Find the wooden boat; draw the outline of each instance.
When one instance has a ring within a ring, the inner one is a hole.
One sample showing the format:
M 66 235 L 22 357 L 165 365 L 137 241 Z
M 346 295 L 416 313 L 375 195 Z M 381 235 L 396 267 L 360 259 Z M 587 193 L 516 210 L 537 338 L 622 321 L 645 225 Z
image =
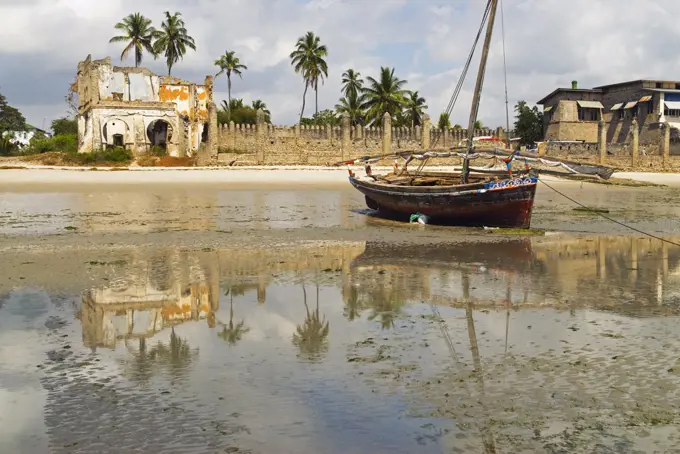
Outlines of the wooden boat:
M 349 182 L 365 196 L 368 207 L 392 217 L 405 217 L 421 214 L 427 216 L 434 222 L 464 226 L 517 228 L 526 229 L 530 227 L 535 194 L 539 173 L 590 176 L 594 178 L 610 178 L 614 170 L 608 167 L 543 157 L 518 151 L 513 152 L 488 147 L 499 139 L 484 137 L 474 137 L 474 130 L 498 2 L 498 0 L 488 0 L 477 38 L 481 35 L 486 21 L 486 33 L 474 91 L 467 132 L 467 143 L 461 172 L 445 174 L 419 171 L 430 157 L 462 156 L 456 152 L 416 151 L 395 153 L 376 157 L 368 156 L 337 164 L 348 164 L 369 163 L 390 157 L 401 157 L 407 159 L 404 168 L 387 175 L 373 175 L 368 164 L 365 177 L 358 178 L 350 168 Z M 508 170 L 484 168 L 471 171 L 469 161 L 481 157 L 502 158 Z M 512 163 L 515 159 L 525 161 L 525 168 L 518 173 L 512 174 Z M 416 172 L 407 172 L 406 167 L 414 158 L 423 161 Z M 548 167 L 559 168 L 565 172 L 548 169 L 529 169 L 529 162 L 534 162 Z M 477 43 L 475 39 L 469 59 L 462 72 L 460 84 L 464 78 Z M 478 146 L 486 144 L 486 150 L 481 151 Z M 455 92 L 450 107 L 455 103 Z
M 358 178 L 350 169 L 350 183 L 365 195 L 367 205 L 385 214 L 398 216 L 418 214 L 429 216 L 432 221 L 447 224 L 479 227 L 483 226 L 517 228 L 525 229 L 530 227 L 537 182 L 536 175 L 529 171 L 513 176 L 511 170 L 513 155 L 505 160 L 508 167 L 507 174 L 485 175 L 471 175 L 469 165 L 470 155 L 474 147 L 474 125 L 477 119 L 482 86 L 497 8 L 499 0 L 489 0 L 483 18 L 478 38 L 488 18 L 485 38 L 474 92 L 468 127 L 467 150 L 464 158 L 462 171 L 456 174 L 434 176 L 410 175 L 403 169 L 400 173 L 384 176 L 373 176 L 368 165 L 366 178 Z M 478 43 L 475 39 L 472 52 Z
M 399 175 L 392 179 L 386 177 L 371 179 L 369 174 L 366 178 L 357 178 L 354 174 L 350 175 L 350 183 L 365 195 L 367 206 L 387 216 L 398 218 L 418 213 L 428 216 L 435 223 L 477 227 L 481 226 L 529 229 L 535 193 L 538 180 L 532 172 L 510 178 L 490 178 L 486 176 L 470 175 L 468 184 L 453 184 L 458 174 L 447 174 L 411 177 L 407 175 Z

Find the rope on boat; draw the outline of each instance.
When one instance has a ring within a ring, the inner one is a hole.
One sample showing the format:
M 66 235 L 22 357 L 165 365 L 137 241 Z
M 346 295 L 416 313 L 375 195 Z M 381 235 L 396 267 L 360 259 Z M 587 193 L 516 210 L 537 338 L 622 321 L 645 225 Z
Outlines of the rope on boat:
M 461 91 L 464 82 L 475 52 L 478 43 L 491 10 L 491 1 L 489 0 L 487 4 L 483 18 L 469 54 L 456 86 L 445 111 L 450 117 L 450 116 Z M 436 136 L 434 142 L 433 147 L 437 144 L 440 136 Z
M 420 172 L 424 166 L 426 161 L 432 158 L 442 158 L 457 157 L 464 158 L 466 153 L 451 152 L 425 151 L 427 152 L 410 154 L 408 158 L 401 154 L 396 154 L 388 156 L 381 156 L 370 158 L 357 158 L 347 165 L 358 163 L 356 162 L 373 163 L 378 162 L 387 158 L 397 158 L 401 157 L 409 161 L 414 160 L 422 161 L 418 167 L 416 173 Z M 519 157 L 527 162 L 533 162 L 542 164 L 549 167 L 561 167 L 573 174 L 579 174 L 579 172 L 563 162 L 547 160 L 539 157 L 528 157 L 523 155 Z M 468 160 L 476 160 L 481 158 L 486 159 L 497 159 L 500 155 L 483 152 L 477 152 L 468 156 Z
M 588 207 L 567 195 L 553 187 L 540 178 L 537 179 L 550 189 L 565 198 L 589 212 L 596 214 L 609 221 L 631 230 L 654 239 L 656 239 L 671 245 L 680 247 L 680 243 L 675 242 L 644 231 L 612 218 L 604 214 L 597 210 L 594 210 Z

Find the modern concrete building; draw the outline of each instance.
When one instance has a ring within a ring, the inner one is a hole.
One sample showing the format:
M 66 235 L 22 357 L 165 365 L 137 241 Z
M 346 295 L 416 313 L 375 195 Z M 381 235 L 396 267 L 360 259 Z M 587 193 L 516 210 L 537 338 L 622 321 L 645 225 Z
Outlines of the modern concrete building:
M 543 106 L 544 117 L 544 136 L 547 141 L 564 141 L 597 142 L 599 121 L 603 120 L 607 129 L 607 143 L 627 143 L 630 139 L 633 119 L 637 119 L 641 144 L 657 143 L 659 139 L 659 125 L 668 122 L 673 136 L 677 136 L 680 129 L 680 81 L 674 81 L 645 79 L 600 86 L 590 89 L 579 89 L 576 81 L 572 82 L 572 88 L 558 88 L 536 103 Z

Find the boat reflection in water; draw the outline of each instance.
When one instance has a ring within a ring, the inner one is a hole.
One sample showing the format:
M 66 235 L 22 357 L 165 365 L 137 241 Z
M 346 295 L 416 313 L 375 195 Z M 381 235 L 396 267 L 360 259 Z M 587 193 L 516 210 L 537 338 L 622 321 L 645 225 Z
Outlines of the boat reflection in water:
M 361 314 L 362 296 L 369 292 L 381 293 L 385 300 L 394 301 L 393 294 L 414 302 L 429 303 L 438 330 L 423 330 L 404 341 L 390 343 L 391 350 L 412 349 L 415 342 L 446 346 L 435 351 L 426 363 L 444 364 L 442 371 L 422 375 L 412 372 L 403 391 L 421 403 L 425 415 L 452 418 L 459 432 L 446 443 L 462 452 L 522 452 L 553 451 L 590 452 L 606 447 L 614 452 L 664 452 L 669 447 L 668 432 L 676 433 L 673 419 L 680 396 L 673 391 L 658 393 L 668 387 L 674 373 L 675 358 L 672 350 L 680 345 L 680 336 L 671 333 L 680 313 L 680 249 L 653 239 L 619 238 L 528 239 L 490 244 L 467 244 L 430 247 L 391 247 L 380 244 L 367 244 L 366 251 L 353 262 L 349 287 L 356 289 L 358 303 L 348 291 L 345 303 Z M 393 360 L 393 375 L 385 371 L 375 377 L 393 380 L 412 368 L 406 360 Z M 631 427 L 658 425 L 658 431 L 640 438 Z M 402 324 L 395 339 L 404 336 L 410 326 Z

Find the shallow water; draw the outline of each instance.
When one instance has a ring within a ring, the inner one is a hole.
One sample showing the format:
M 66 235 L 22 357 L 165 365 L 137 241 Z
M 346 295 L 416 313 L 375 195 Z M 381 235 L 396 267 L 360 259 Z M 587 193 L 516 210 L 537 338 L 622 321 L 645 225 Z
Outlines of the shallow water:
M 255 453 L 560 452 L 672 452 L 678 445 L 680 314 L 680 248 L 637 237 L 596 236 L 573 238 L 560 236 L 477 243 L 415 245 L 357 241 L 291 243 L 272 248 L 217 247 L 213 248 L 143 247 L 14 252 L 12 267 L 4 267 L 0 285 L 0 452 L 251 452 Z M 332 213 L 316 223 L 335 222 Z
M 126 232 L 138 234 L 173 231 L 203 231 L 236 233 L 248 230 L 260 231 L 306 229 L 332 234 L 342 231 L 375 231 L 392 225 L 368 215 L 363 196 L 351 187 L 338 185 L 259 189 L 209 185 L 205 187 L 195 186 L 156 184 L 143 189 L 123 186 L 75 186 L 63 192 L 25 191 L 0 193 L 0 235 L 52 235 L 73 232 L 96 234 Z M 650 233 L 661 234 L 680 230 L 680 208 L 675 202 L 680 194 L 680 190 L 671 188 L 636 188 L 571 183 L 550 183 L 557 190 L 587 206 L 609 210 L 608 216 Z M 538 185 L 532 228 L 577 233 L 630 234 L 629 230 L 591 213 L 580 213 L 572 210 L 578 206 L 544 185 Z

